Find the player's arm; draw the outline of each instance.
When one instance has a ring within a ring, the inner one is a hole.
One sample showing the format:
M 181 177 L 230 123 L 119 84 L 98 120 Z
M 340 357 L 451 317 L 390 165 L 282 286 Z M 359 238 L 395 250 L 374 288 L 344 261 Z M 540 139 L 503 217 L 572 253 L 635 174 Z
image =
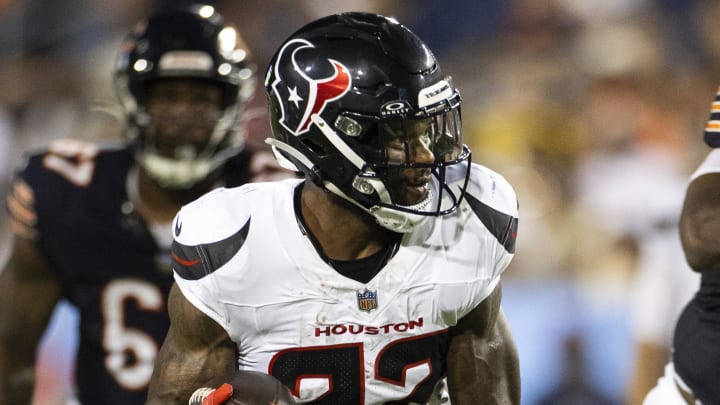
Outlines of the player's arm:
M 720 270 L 720 244 L 716 242 L 720 239 L 720 173 L 708 173 L 695 178 L 688 186 L 680 219 L 680 234 L 687 261 L 692 269 L 699 272 L 713 271 Z
M 494 292 L 477 307 L 461 320 L 450 330 L 451 336 L 447 362 L 448 372 L 448 386 L 452 405 L 479 404 L 506 404 L 511 405 L 520 404 L 520 382 L 518 357 L 513 337 L 506 319 L 500 307 L 501 288 L 499 284 Z
M 168 308 L 171 324 L 165 340 L 158 354 L 149 388 L 147 404 L 186 404 L 193 391 L 212 378 L 219 375 L 225 375 L 236 369 L 236 347 L 224 329 L 213 320 L 199 310 L 184 297 L 177 285 L 173 285 L 169 295 Z
M 9 258 L 0 274 L 0 405 L 13 404 L 29 404 L 33 393 L 35 372 L 34 367 L 37 347 L 52 314 L 53 310 L 61 295 L 61 286 L 59 280 L 54 276 L 46 259 L 38 250 L 33 241 L 16 236 Z

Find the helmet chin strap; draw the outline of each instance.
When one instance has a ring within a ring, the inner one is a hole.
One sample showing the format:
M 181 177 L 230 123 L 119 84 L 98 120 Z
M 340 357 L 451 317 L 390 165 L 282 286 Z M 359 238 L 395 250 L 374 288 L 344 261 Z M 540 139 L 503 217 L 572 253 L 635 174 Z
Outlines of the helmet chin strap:
M 144 152 L 139 155 L 138 160 L 140 164 L 150 177 L 156 181 L 163 187 L 178 189 L 186 189 L 191 187 L 210 173 L 212 169 L 212 165 L 210 161 L 206 160 L 180 160 L 167 158 L 153 153 Z
M 238 152 L 236 148 L 226 150 L 212 158 L 192 159 L 187 159 L 183 160 L 167 158 L 151 152 L 141 152 L 136 156 L 139 163 L 148 174 L 152 178 L 164 187 L 176 189 L 188 189 L 207 177 L 213 171 L 222 165 L 229 157 Z
M 388 229 L 401 233 L 407 233 L 412 231 L 422 224 L 428 219 L 428 215 L 415 214 L 381 206 L 376 206 L 371 209 L 371 214 L 375 217 L 379 224 Z M 417 204 L 410 206 L 403 206 L 403 208 L 419 211 L 428 205 L 432 200 L 433 196 L 432 189 L 430 189 L 426 198 Z
M 394 232 L 402 233 L 406 233 L 410 232 L 427 220 L 428 216 L 410 213 L 376 205 L 369 208 L 365 207 L 347 195 L 332 183 L 327 181 L 322 183 L 326 189 L 344 199 L 350 202 L 375 218 L 376 222 L 383 227 Z M 415 207 L 421 208 L 429 204 L 432 198 L 432 192 L 430 192 L 427 198 L 414 206 L 406 207 L 411 209 Z

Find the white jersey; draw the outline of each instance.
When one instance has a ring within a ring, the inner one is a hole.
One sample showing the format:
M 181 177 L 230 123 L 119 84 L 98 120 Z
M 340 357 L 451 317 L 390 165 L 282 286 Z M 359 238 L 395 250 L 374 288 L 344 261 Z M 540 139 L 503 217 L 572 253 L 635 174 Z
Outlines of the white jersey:
M 691 181 L 703 175 L 712 173 L 716 173 L 720 172 L 720 149 L 712 149 L 701 164 L 691 176 L 689 181 Z
M 444 217 L 432 217 L 413 232 L 403 235 L 399 250 L 367 284 L 345 277 L 324 261 L 298 223 L 293 201 L 294 192 L 301 180 L 246 184 L 237 188 L 215 190 L 183 208 L 175 219 L 174 265 L 176 282 L 186 298 L 225 329 L 238 348 L 238 368 L 269 373 L 285 383 L 302 403 L 355 404 L 373 404 L 405 399 L 413 403 L 430 403 L 437 384 L 444 377 L 449 328 L 488 297 L 497 285 L 501 274 L 513 257 L 517 225 L 517 201 L 513 189 L 501 176 L 479 165 L 473 165 L 468 192 L 458 210 Z

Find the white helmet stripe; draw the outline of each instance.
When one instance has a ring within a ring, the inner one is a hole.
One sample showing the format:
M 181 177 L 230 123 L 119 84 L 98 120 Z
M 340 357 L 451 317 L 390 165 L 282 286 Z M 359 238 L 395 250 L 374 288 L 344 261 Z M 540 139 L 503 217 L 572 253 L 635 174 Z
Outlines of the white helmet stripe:
M 318 127 L 323 134 L 353 165 L 359 169 L 363 169 L 366 165 L 366 161 L 347 145 L 327 123 L 317 114 L 313 114 L 311 117 L 312 122 Z
M 289 145 L 273 138 L 266 138 L 265 142 L 271 146 L 279 164 L 284 168 L 295 171 L 301 171 L 300 168 L 295 167 L 293 163 L 289 161 L 276 151 L 279 150 L 289 154 L 309 169 L 313 169 L 314 165 L 306 156 L 296 149 Z M 291 166 L 284 166 L 286 162 Z

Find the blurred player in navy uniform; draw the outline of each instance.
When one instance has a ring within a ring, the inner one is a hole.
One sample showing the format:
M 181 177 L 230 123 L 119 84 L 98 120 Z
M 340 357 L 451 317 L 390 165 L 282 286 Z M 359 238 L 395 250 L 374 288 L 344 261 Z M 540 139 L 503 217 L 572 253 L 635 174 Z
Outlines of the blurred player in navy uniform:
M 520 388 L 517 353 L 501 304 L 500 277 L 514 255 L 518 209 L 515 192 L 502 176 L 485 167 L 470 163 L 470 152 L 462 140 L 459 93 L 442 71 L 435 57 L 420 38 L 393 19 L 366 13 L 346 13 L 315 20 L 292 35 L 274 55 L 266 77 L 273 137 L 268 140 L 283 166 L 303 173 L 305 178 L 219 189 L 182 208 L 175 220 L 173 251 L 175 282 L 168 303 L 172 326 L 157 358 L 147 404 L 183 404 L 204 381 L 239 369 L 266 372 L 284 383 L 302 403 L 323 404 L 440 403 L 445 376 L 452 404 L 519 404 Z M 207 402 L 219 404 L 227 397 L 227 390 L 216 390 Z
M 716 96 L 711 108 L 711 115 L 704 132 L 704 139 L 707 145 L 713 148 L 692 176 L 685 195 L 685 199 L 680 218 L 680 235 L 686 259 L 691 269 L 701 274 L 700 287 L 681 314 L 675 326 L 672 360 L 665 366 L 665 373 L 644 400 L 643 405 L 720 404 L 720 385 L 717 380 L 720 373 L 720 269 L 720 87 Z
M 79 347 L 76 364 L 77 398 L 84 404 L 143 404 L 156 355 L 169 325 L 166 304 L 172 278 L 170 247 L 172 240 L 171 220 L 180 207 L 217 186 L 238 186 L 252 179 L 251 160 L 258 155 L 244 149 L 241 131 L 242 110 L 257 84 L 249 55 L 237 32 L 209 5 L 188 5 L 160 10 L 135 28 L 121 45 L 114 76 L 117 91 L 126 112 L 128 142 L 113 146 L 62 140 L 52 143 L 46 151 L 30 156 L 17 175 L 7 201 L 15 236 L 11 256 L 0 276 L 0 404 L 29 404 L 33 390 L 34 362 L 38 342 L 58 301 L 64 298 L 78 308 L 80 316 Z

